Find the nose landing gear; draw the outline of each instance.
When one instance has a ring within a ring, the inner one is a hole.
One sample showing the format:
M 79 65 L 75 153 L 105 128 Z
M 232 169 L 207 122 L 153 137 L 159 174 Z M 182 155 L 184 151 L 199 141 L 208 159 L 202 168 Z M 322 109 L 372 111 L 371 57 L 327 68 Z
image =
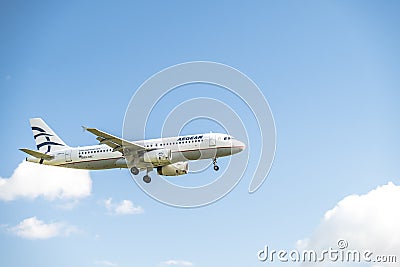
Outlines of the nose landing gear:
M 213 162 L 214 167 L 213 167 L 215 171 L 218 171 L 219 170 L 219 166 L 217 164 L 217 158 L 215 158 L 214 157 Z

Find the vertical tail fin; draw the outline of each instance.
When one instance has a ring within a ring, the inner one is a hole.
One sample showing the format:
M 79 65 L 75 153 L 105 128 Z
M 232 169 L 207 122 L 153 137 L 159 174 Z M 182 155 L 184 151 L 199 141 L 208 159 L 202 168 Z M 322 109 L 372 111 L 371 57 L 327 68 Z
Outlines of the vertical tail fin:
M 41 118 L 31 118 L 30 123 L 31 127 L 38 151 L 45 153 L 51 152 L 67 148 L 68 147 L 55 133 Z

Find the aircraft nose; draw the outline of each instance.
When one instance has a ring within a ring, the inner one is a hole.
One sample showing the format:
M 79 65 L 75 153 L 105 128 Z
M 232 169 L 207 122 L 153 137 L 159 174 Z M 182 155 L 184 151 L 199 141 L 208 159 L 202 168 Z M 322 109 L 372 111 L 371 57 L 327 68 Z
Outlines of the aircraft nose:
M 244 143 L 240 141 L 238 141 L 239 143 L 239 147 L 240 151 L 246 150 L 245 149 L 246 147 L 245 143 Z
M 245 150 L 246 146 L 245 143 L 242 142 L 238 140 L 235 140 L 235 144 L 234 145 L 237 150 L 239 150 L 236 152 L 240 152 L 244 150 Z

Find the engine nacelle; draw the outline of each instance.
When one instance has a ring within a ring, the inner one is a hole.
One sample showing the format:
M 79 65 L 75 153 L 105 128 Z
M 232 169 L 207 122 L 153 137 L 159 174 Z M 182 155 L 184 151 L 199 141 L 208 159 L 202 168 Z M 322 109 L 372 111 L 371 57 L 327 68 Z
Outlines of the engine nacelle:
M 164 166 L 157 167 L 157 171 L 159 175 L 170 176 L 174 176 L 183 175 L 188 173 L 188 163 L 186 162 L 178 162 L 176 163 Z
M 172 153 L 170 149 L 159 149 L 157 150 L 149 151 L 144 154 L 144 162 L 156 164 L 162 163 L 163 164 L 172 162 L 171 161 L 172 157 Z

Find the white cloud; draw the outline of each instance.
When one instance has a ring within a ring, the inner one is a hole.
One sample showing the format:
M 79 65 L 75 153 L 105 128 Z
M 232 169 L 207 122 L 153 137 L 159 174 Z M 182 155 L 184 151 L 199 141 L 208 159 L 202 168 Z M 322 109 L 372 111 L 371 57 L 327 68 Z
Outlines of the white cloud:
M 112 203 L 112 198 L 108 198 L 108 199 L 104 201 L 104 204 L 107 209 L 111 214 L 120 215 L 136 214 L 140 214 L 144 212 L 144 209 L 140 206 L 134 206 L 132 202 L 128 200 L 124 200 L 117 204 Z
M 97 265 L 102 265 L 104 266 L 115 267 L 119 265 L 115 263 L 110 261 L 104 260 L 100 260 L 102 261 L 95 261 L 96 266 Z
M 195 265 L 191 262 L 183 260 L 169 260 L 162 262 L 162 265 L 165 266 L 191 266 Z
M 41 196 L 42 197 L 48 200 L 53 200 L 57 199 L 70 200 L 78 199 L 89 196 L 91 193 L 92 182 L 88 170 L 80 170 L 49 166 L 32 163 L 24 161 L 14 170 L 14 172 L 10 178 L 0 178 L 0 199 L 6 201 L 14 200 L 18 198 L 28 198 L 33 199 Z
M 50 223 L 47 224 L 40 220 L 35 217 L 25 219 L 16 226 L 8 229 L 13 233 L 18 236 L 27 239 L 47 239 L 59 236 L 68 236 L 73 233 L 77 233 L 78 231 L 76 227 L 67 224 L 62 222 Z
M 337 242 L 341 239 L 345 239 L 348 243 L 348 249 L 358 250 L 362 252 L 368 250 L 374 253 L 374 255 L 395 255 L 400 261 L 400 230 L 399 226 L 400 218 L 400 186 L 397 186 L 391 182 L 386 185 L 380 186 L 364 195 L 351 195 L 344 198 L 332 209 L 326 212 L 322 221 L 315 231 L 312 237 L 298 241 L 298 249 L 313 249 L 319 251 L 331 248 L 338 249 Z M 384 266 L 375 264 L 370 266 Z

